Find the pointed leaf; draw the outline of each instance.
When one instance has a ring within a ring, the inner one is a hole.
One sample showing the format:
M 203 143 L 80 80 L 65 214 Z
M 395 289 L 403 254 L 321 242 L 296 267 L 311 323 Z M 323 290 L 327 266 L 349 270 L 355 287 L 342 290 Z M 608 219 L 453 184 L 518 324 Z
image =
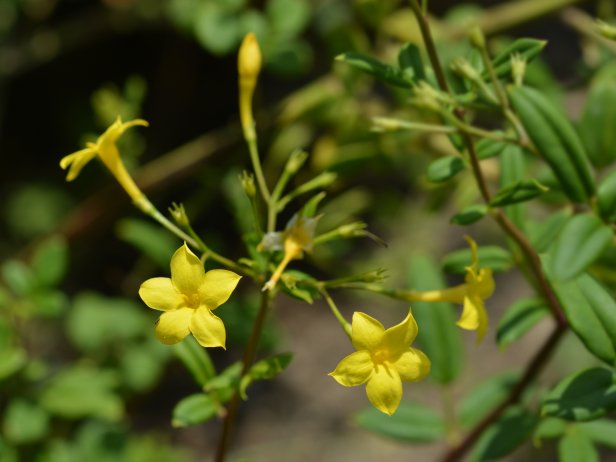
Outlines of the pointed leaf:
M 445 156 L 434 161 L 428 166 L 427 173 L 427 177 L 429 181 L 436 183 L 444 182 L 450 179 L 466 168 L 464 161 L 460 156 Z
M 261 360 L 255 363 L 245 375 L 241 378 L 239 388 L 240 394 L 245 401 L 247 399 L 246 390 L 251 383 L 258 380 L 271 380 L 284 371 L 290 363 L 293 357 L 293 353 L 282 353 L 272 357 Z
M 558 446 L 559 462 L 600 462 L 599 456 L 595 448 L 591 439 L 586 434 L 575 427 L 568 428 L 568 430 L 559 442 Z
M 496 194 L 489 204 L 494 207 L 498 207 L 510 205 L 528 201 L 534 199 L 548 190 L 549 189 L 535 180 L 520 180 L 501 189 Z
M 416 82 L 425 79 L 425 73 L 420 51 L 416 44 L 410 43 L 405 43 L 400 49 L 398 56 L 398 64 L 403 74 L 408 81 Z
M 500 320 L 497 330 L 497 342 L 502 349 L 519 339 L 550 312 L 543 299 L 537 298 L 530 298 L 516 301 L 506 311 Z
M 357 52 L 347 52 L 336 57 L 336 60 L 344 62 L 356 68 L 374 76 L 392 85 L 408 89 L 412 85 L 405 77 L 401 70 L 392 66 L 383 63 L 373 58 Z
M 179 401 L 173 409 L 172 426 L 178 428 L 199 424 L 207 421 L 216 415 L 218 408 L 217 404 L 209 395 L 202 393 L 198 393 L 186 397 Z
M 464 225 L 468 225 L 476 222 L 485 216 L 488 212 L 488 207 L 484 204 L 473 204 L 465 208 L 451 218 L 450 221 L 453 224 Z

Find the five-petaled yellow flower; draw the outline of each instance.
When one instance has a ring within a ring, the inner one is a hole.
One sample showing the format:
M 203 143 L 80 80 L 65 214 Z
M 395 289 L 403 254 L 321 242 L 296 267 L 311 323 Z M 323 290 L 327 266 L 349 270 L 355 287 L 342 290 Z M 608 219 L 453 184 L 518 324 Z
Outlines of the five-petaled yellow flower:
M 95 143 L 87 143 L 86 148 L 68 155 L 61 159 L 60 163 L 61 169 L 66 169 L 70 166 L 66 179 L 68 181 L 72 181 L 77 177 L 84 166 L 97 156 L 98 156 L 135 203 L 138 204 L 145 199 L 143 195 L 129 174 L 121 158 L 116 142 L 127 129 L 134 126 L 148 126 L 148 122 L 141 119 L 136 119 L 123 123 L 119 115 L 115 122 L 101 135 L 100 135 Z
M 490 323 L 483 303 L 493 294 L 495 287 L 491 268 L 478 268 L 478 262 L 477 245 L 473 238 L 466 237 L 471 249 L 471 265 L 466 270 L 465 283 L 454 287 L 439 290 L 420 292 L 422 291 L 410 291 L 406 300 L 410 301 L 423 301 L 432 302 L 443 301 L 463 304 L 463 312 L 456 325 L 467 330 L 477 330 L 477 343 L 483 339 Z
M 223 321 L 211 312 L 227 301 L 241 277 L 231 271 L 218 269 L 206 272 L 199 258 L 184 244 L 171 258 L 171 278 L 158 277 L 146 280 L 140 287 L 139 295 L 148 307 L 164 312 L 156 323 L 156 336 L 163 344 L 173 344 L 179 342 L 191 332 L 202 347 L 225 347 L 226 334 Z
M 402 381 L 419 381 L 429 373 L 431 365 L 430 360 L 423 352 L 410 347 L 418 332 L 418 326 L 410 310 L 408 315 L 401 323 L 386 330 L 380 322 L 364 313 L 355 312 L 352 321 L 351 340 L 357 351 L 342 360 L 330 375 L 343 386 L 354 386 L 366 384 L 366 392 L 369 399 L 376 408 L 386 414 L 392 415 L 398 407 L 402 397 Z

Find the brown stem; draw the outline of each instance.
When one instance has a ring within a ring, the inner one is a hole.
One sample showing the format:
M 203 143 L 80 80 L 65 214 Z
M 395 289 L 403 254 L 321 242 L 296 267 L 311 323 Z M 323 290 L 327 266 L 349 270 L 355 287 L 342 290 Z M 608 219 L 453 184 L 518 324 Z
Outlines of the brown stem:
M 271 292 L 267 291 L 261 293 L 261 302 L 258 314 L 254 324 L 252 332 L 245 351 L 242 362 L 242 370 L 241 375 L 243 376 L 253 364 L 266 317 L 271 301 Z M 224 462 L 227 454 L 241 401 L 240 393 L 236 391 L 229 403 L 223 424 L 223 429 L 220 437 L 215 460 L 217 462 Z
M 520 401 L 523 393 L 529 384 L 532 383 L 549 359 L 563 334 L 566 330 L 566 325 L 561 324 L 557 324 L 554 330 L 542 347 L 536 354 L 526 368 L 524 375 L 516 384 L 507 397 L 474 427 L 466 436 L 460 444 L 450 449 L 443 458 L 443 462 L 453 462 L 459 460 L 473 445 L 487 428 L 498 419 L 504 410 Z

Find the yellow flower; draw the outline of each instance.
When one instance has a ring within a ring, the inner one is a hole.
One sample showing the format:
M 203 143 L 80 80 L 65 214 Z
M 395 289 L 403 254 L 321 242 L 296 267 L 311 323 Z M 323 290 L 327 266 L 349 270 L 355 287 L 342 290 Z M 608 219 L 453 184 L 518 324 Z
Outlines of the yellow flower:
M 203 347 L 225 347 L 226 334 L 224 325 L 221 319 L 214 315 L 212 311 L 227 301 L 241 277 L 230 271 L 218 269 L 205 272 L 202 263 L 196 255 L 192 253 L 185 243 L 171 258 L 171 278 L 158 277 L 149 279 L 142 284 L 139 290 L 139 295 L 148 307 L 164 312 L 157 321 L 155 333 L 158 339 L 165 344 L 175 344 L 191 333 Z
M 238 66 L 240 97 L 239 101 L 240 105 L 240 116 L 243 130 L 246 138 L 251 139 L 255 138 L 254 123 L 252 111 L 252 98 L 256 85 L 258 76 L 261 70 L 262 60 L 260 48 L 255 36 L 252 32 L 246 35 L 242 42 L 238 55 Z
M 273 289 L 277 283 L 287 266 L 292 260 L 302 258 L 304 251 L 311 251 L 313 246 L 313 241 L 317 223 L 320 217 L 308 218 L 297 215 L 294 215 L 288 223 L 284 232 L 279 232 L 267 233 L 264 237 L 258 248 L 260 250 L 283 250 L 284 254 L 283 258 L 274 272 L 263 288 L 264 291 Z
M 366 384 L 366 393 L 371 403 L 379 410 L 386 414 L 391 415 L 395 412 L 402 398 L 402 381 L 419 381 L 429 373 L 431 365 L 430 360 L 423 352 L 410 347 L 418 332 L 418 326 L 410 310 L 408 315 L 401 323 L 386 330 L 380 322 L 364 313 L 355 312 L 353 316 L 351 336 L 354 347 L 358 350 L 342 360 L 330 375 L 343 386 L 354 386 Z
M 116 142 L 127 129 L 134 126 L 148 126 L 148 122 L 141 119 L 137 119 L 123 123 L 119 115 L 116 120 L 103 134 L 98 137 L 96 143 L 87 143 L 86 148 L 68 155 L 61 159 L 60 164 L 62 169 L 70 168 L 67 175 L 66 180 L 71 181 L 75 179 L 85 165 L 98 155 L 101 160 L 133 200 L 138 203 L 145 198 L 127 171 L 122 161 Z
M 488 328 L 489 322 L 484 303 L 493 293 L 495 288 L 491 268 L 478 268 L 477 243 L 467 235 L 466 239 L 471 247 L 471 265 L 466 268 L 465 284 L 445 289 L 424 292 L 414 291 L 409 292 L 406 301 L 423 301 L 432 302 L 443 301 L 463 304 L 463 311 L 457 325 L 465 330 L 477 330 L 477 343 L 481 342 Z

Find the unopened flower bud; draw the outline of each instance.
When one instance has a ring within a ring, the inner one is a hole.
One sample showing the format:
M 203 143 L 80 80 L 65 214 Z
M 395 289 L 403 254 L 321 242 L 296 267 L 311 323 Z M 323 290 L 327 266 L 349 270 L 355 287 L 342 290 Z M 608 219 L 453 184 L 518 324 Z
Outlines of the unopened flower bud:
M 170 208 L 168 209 L 172 217 L 176 223 L 180 226 L 185 228 L 191 226 L 183 204 L 182 203 L 178 204 L 174 202 Z
M 308 153 L 302 150 L 294 150 L 291 154 L 285 166 L 285 170 L 292 175 L 298 172 L 299 170 L 304 164 L 308 157 Z
M 466 59 L 462 58 L 458 58 L 452 63 L 451 67 L 453 71 L 464 78 L 474 82 L 481 78 L 479 73 Z
M 249 198 L 254 198 L 256 195 L 256 188 L 253 174 L 246 171 L 243 171 L 239 176 L 242 187 Z
M 481 49 L 486 47 L 485 37 L 482 31 L 479 27 L 474 27 L 469 34 L 469 39 L 472 45 L 477 48 Z
M 261 69 L 262 63 L 262 58 L 260 48 L 254 33 L 250 32 L 244 38 L 240 47 L 238 57 L 238 71 L 240 78 L 248 80 L 251 79 L 256 81 Z
M 526 70 L 526 60 L 520 55 L 516 53 L 511 56 L 511 70 L 513 79 L 516 86 L 521 86 L 523 82 Z

